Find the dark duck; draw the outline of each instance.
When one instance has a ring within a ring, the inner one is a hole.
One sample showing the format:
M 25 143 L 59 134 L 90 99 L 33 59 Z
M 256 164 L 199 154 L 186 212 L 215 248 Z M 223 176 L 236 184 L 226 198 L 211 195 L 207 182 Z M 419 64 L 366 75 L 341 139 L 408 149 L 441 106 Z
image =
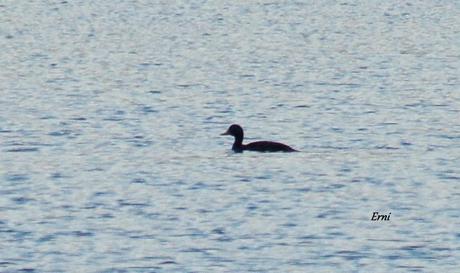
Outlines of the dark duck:
M 232 149 L 235 152 L 242 152 L 245 150 L 251 151 L 266 152 L 298 152 L 289 146 L 282 143 L 269 141 L 260 141 L 254 142 L 247 144 L 243 144 L 244 133 L 242 127 L 236 124 L 234 124 L 229 127 L 227 131 L 220 135 L 229 135 L 234 136 L 235 140 Z

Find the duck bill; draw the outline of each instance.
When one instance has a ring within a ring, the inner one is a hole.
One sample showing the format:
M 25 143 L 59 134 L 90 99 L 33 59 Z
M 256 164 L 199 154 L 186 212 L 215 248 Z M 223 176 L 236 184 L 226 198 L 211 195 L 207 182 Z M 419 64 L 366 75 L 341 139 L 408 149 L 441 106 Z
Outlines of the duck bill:
M 230 134 L 227 130 L 225 133 L 219 134 L 222 136 L 226 135 L 230 135 Z

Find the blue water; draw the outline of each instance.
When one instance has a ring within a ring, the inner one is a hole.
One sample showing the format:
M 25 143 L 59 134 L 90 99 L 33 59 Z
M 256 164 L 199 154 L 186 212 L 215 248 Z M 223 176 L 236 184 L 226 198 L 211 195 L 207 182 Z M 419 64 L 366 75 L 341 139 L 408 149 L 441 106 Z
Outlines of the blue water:
M 460 4 L 455 1 L 232 1 L 2 1 L 0 9 L 0 272 L 458 272 L 460 255 Z M 231 153 L 232 138 L 218 135 L 234 122 L 245 128 L 246 141 L 265 140 L 281 141 L 303 152 L 297 153 Z M 374 212 L 392 215 L 389 221 L 370 221 Z

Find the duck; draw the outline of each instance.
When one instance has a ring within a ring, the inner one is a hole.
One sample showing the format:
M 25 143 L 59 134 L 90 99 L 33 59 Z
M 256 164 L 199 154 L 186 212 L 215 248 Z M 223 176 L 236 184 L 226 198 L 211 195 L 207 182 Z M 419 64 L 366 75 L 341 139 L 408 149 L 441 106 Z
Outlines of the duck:
M 247 144 L 243 144 L 244 133 L 243 128 L 237 124 L 233 124 L 227 129 L 228 130 L 220 135 L 230 135 L 234 137 L 234 142 L 231 149 L 235 152 L 240 153 L 246 150 L 248 151 L 267 152 L 297 152 L 299 151 L 285 144 L 277 142 L 269 141 L 260 141 L 252 142 Z

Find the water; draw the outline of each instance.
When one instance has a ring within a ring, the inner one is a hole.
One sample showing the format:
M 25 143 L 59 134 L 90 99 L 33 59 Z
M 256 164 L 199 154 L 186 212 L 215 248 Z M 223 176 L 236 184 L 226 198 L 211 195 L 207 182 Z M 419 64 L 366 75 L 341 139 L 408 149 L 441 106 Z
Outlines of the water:
M 302 1 L 298 2 L 140 1 L 2 1 L 0 7 L 0 272 L 357 272 L 453 272 L 458 270 L 460 258 L 460 79 L 460 5 L 454 1 Z M 219 136 L 232 123 L 242 124 L 248 141 L 273 140 L 286 143 L 303 152 L 289 154 L 231 153 L 232 138 Z M 374 211 L 391 215 L 390 221 L 370 221 Z

